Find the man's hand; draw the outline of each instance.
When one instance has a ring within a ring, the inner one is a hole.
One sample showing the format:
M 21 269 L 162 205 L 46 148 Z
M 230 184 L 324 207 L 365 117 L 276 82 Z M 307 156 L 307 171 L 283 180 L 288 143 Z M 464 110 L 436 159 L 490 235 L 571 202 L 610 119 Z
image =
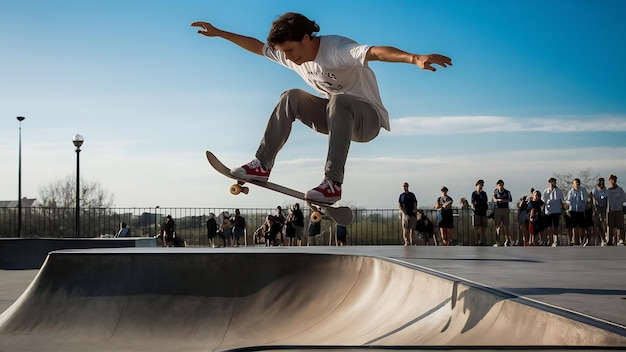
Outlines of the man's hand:
M 202 22 L 198 21 L 200 22 L 195 22 L 191 23 L 192 28 L 193 27 L 198 27 L 202 28 L 198 30 L 197 33 L 210 37 L 216 36 L 218 35 L 220 31 L 212 25 L 206 22 Z
M 413 63 L 420 67 L 420 68 L 432 71 L 436 71 L 436 68 L 431 65 L 435 64 L 443 67 L 452 66 L 451 58 L 443 55 L 437 54 L 429 54 L 427 55 L 413 55 Z

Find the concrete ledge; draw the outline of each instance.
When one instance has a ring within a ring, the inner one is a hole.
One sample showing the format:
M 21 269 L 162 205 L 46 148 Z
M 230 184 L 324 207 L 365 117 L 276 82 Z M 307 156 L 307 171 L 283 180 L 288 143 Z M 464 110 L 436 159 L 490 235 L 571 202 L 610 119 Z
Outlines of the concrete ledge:
M 7 270 L 16 270 L 39 269 L 43 264 L 49 252 L 57 250 L 70 249 L 109 248 L 140 247 L 156 247 L 156 242 L 155 238 L 149 237 L 131 237 L 127 238 L 0 238 L 0 269 Z

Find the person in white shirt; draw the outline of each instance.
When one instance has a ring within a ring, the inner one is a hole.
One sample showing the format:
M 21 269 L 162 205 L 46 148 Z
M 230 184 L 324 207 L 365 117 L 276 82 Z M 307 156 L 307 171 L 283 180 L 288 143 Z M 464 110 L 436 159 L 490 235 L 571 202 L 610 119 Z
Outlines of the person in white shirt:
M 610 242 L 617 243 L 617 245 L 624 245 L 624 232 L 625 228 L 624 217 L 624 204 L 626 201 L 626 194 L 622 188 L 617 185 L 617 176 L 613 174 L 609 178 L 609 187 L 607 187 L 607 233 Z M 613 237 L 614 230 L 617 232 L 614 238 Z
M 584 230 L 587 226 L 585 215 L 585 213 L 588 193 L 585 188 L 580 186 L 580 178 L 575 178 L 572 183 L 572 187 L 569 191 L 566 197 L 566 202 L 573 226 L 572 236 L 569 240 L 571 245 L 578 244 L 582 244 L 581 240 L 584 238 Z
M 553 239 L 552 245 L 553 247 L 557 246 L 558 234 L 560 226 L 560 221 L 564 199 L 564 194 L 556 185 L 556 179 L 552 176 L 548 181 L 549 187 L 544 190 L 542 195 L 542 199 L 544 203 L 544 210 L 546 223 L 544 227 L 549 240 L 551 234 Z
M 286 13 L 273 22 L 266 43 L 257 39 L 221 30 L 206 22 L 195 22 L 190 25 L 199 28 L 198 33 L 210 37 L 221 37 L 255 54 L 261 55 L 298 73 L 322 98 L 301 90 L 294 89 L 284 92 L 270 117 L 263 137 L 252 161 L 230 171 L 237 177 L 249 180 L 268 181 L 276 156 L 288 139 L 293 123 L 296 119 L 318 132 L 329 135 L 328 150 L 323 181 L 320 185 L 306 192 L 306 197 L 311 200 L 332 204 L 340 199 L 346 159 L 351 141 L 368 142 L 377 136 L 381 128 L 390 130 L 388 113 L 381 100 L 375 75 L 368 65 L 368 61 L 405 62 L 426 70 L 435 71 L 434 65 L 445 67 L 453 65 L 450 58 L 439 54 L 412 54 L 393 47 L 363 45 L 345 37 L 334 35 L 316 35 L 320 28 L 315 22 L 300 14 Z

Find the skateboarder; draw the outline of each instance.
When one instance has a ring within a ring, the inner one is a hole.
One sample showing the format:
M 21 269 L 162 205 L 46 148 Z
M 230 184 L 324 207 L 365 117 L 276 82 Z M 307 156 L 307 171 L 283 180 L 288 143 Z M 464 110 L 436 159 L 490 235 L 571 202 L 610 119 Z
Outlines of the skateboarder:
M 369 61 L 403 62 L 413 64 L 423 69 L 435 71 L 434 64 L 446 67 L 452 64 L 450 58 L 439 54 L 420 55 L 408 53 L 392 47 L 361 45 L 348 38 L 335 35 L 317 36 L 320 28 L 315 22 L 300 14 L 286 13 L 273 22 L 266 43 L 253 38 L 221 30 L 206 22 L 195 22 L 190 25 L 199 28 L 198 33 L 210 37 L 221 37 L 255 54 L 261 55 L 296 72 L 324 98 L 318 97 L 301 90 L 294 89 L 284 92 L 270 117 L 263 137 L 252 161 L 230 172 L 237 177 L 249 180 L 267 181 L 277 154 L 288 139 L 293 121 L 297 119 L 314 130 L 329 135 L 327 159 L 325 166 L 325 176 L 321 184 L 306 193 L 307 199 L 327 203 L 334 203 L 340 199 L 346 159 L 351 141 L 368 142 L 377 136 L 381 128 L 390 130 L 388 113 L 381 101 L 375 75 L 368 65 Z

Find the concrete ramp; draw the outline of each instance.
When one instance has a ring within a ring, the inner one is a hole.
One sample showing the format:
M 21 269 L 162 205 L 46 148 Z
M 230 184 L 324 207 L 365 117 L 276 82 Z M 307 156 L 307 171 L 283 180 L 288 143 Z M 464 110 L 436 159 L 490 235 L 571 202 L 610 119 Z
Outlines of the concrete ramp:
M 339 346 L 508 345 L 516 346 L 545 345 L 625 346 L 626 339 L 623 335 L 532 307 L 511 296 L 439 275 L 432 275 L 413 267 L 374 257 L 316 253 L 286 249 L 245 249 L 228 251 L 160 248 L 152 249 L 69 250 L 50 253 L 38 275 L 21 297 L 0 316 L 0 351 L 203 351 L 224 350 L 253 346 L 297 345 L 302 346 L 334 345 Z

